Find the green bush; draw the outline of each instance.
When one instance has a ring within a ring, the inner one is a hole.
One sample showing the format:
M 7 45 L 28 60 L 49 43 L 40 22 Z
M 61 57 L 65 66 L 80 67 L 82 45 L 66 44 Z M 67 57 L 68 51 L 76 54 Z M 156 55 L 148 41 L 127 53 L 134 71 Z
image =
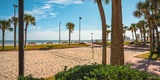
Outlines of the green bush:
M 33 78 L 32 75 L 29 75 L 25 77 L 24 76 L 20 76 L 19 75 L 18 80 L 45 80 L 42 78 Z
M 160 46 L 159 44 L 156 48 L 157 52 L 160 53 Z
M 75 66 L 74 68 L 68 69 L 70 70 L 60 72 L 55 75 L 55 79 L 58 80 L 160 80 L 160 77 L 144 72 L 139 71 L 135 69 L 131 69 L 130 67 L 125 65 L 124 66 L 120 66 L 104 65 L 86 65 L 82 66 Z

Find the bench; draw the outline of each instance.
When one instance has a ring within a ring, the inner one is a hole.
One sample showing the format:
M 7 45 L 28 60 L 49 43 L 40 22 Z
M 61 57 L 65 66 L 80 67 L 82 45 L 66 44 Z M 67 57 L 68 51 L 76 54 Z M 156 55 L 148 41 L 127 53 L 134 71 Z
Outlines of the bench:
M 51 42 L 47 42 L 47 44 L 54 44 Z
M 29 42 L 28 45 L 35 45 L 37 43 L 33 42 Z

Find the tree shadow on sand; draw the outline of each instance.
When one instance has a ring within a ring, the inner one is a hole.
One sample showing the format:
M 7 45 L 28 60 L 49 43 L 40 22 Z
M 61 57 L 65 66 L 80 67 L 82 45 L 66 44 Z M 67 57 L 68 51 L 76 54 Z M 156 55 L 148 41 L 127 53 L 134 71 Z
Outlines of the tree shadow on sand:
M 156 75 L 160 75 L 160 74 L 159 74 L 155 73 L 158 71 L 160 73 L 160 69 L 159 71 L 160 67 L 159 68 L 160 64 L 160 61 L 156 61 L 156 60 L 158 57 L 159 59 L 160 55 L 157 55 L 156 58 L 153 58 L 152 58 L 154 54 L 150 54 L 148 58 L 148 59 L 145 60 L 145 59 L 138 60 L 136 63 L 132 63 L 132 62 L 127 63 L 127 64 L 131 64 L 131 65 L 133 68 L 147 72 L 149 72 Z M 152 68 L 152 73 L 151 70 L 148 69 L 151 68 Z M 154 60 L 152 59 L 156 59 L 155 60 Z M 152 67 L 155 66 L 157 67 Z
M 134 45 L 125 47 L 123 48 L 128 51 L 132 51 L 143 52 L 151 50 L 148 48 L 151 48 L 147 45 L 143 44 L 139 45 Z

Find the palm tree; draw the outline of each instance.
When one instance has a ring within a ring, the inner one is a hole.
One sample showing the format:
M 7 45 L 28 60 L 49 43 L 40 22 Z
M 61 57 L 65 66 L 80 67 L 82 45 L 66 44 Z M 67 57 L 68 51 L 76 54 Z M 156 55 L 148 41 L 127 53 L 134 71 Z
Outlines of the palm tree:
M 124 33 L 124 42 L 125 40 L 125 34 L 128 27 L 129 26 L 125 26 L 123 27 L 124 31 L 123 29 Z
M 27 35 L 27 31 L 28 27 L 29 24 L 36 25 L 35 21 L 35 17 L 31 16 L 33 15 L 24 14 L 24 18 L 25 26 L 25 42 L 24 46 L 26 46 Z
M 9 19 L 7 20 L 0 20 L 0 28 L 2 31 L 2 49 L 4 49 L 4 41 L 5 31 L 7 30 L 12 31 L 14 29 L 10 27 L 11 25 L 11 20 Z
M 102 64 L 105 65 L 106 63 L 106 59 L 107 61 L 106 56 L 106 29 L 107 31 L 106 26 L 106 19 L 104 11 L 102 4 L 102 0 L 93 0 L 97 3 L 100 15 L 102 24 Z M 105 3 L 108 4 L 109 2 L 109 0 L 105 0 Z
M 132 32 L 132 37 L 134 43 L 134 36 L 133 31 L 134 33 L 134 29 L 131 25 L 127 30 Z
M 124 43 L 123 38 L 123 33 L 122 18 L 122 13 L 121 0 L 112 0 L 112 26 L 111 33 L 112 31 L 111 38 L 111 64 L 114 65 L 123 65 L 124 63 L 124 50 L 123 41 Z
M 138 22 L 142 29 L 141 31 L 143 34 L 144 44 L 146 44 L 146 37 L 145 33 L 146 35 L 146 30 L 145 26 L 146 22 L 145 20 L 141 20 Z M 141 35 L 142 37 L 142 34 Z
M 18 22 L 18 18 L 16 17 L 12 17 L 12 21 L 14 26 L 14 50 L 16 47 L 16 29 Z
M 131 25 L 133 29 L 135 36 L 135 42 L 137 42 L 137 38 L 136 33 L 137 30 L 136 25 L 137 24 L 133 23 Z
M 69 46 L 70 44 L 71 34 L 73 31 L 75 26 L 74 23 L 70 22 L 69 22 L 66 24 L 67 28 L 68 30 L 69 28 Z
M 138 30 L 139 28 L 141 39 L 141 43 L 142 41 L 142 32 L 143 34 L 142 26 L 140 22 L 139 21 L 136 25 L 138 26 L 136 26 Z

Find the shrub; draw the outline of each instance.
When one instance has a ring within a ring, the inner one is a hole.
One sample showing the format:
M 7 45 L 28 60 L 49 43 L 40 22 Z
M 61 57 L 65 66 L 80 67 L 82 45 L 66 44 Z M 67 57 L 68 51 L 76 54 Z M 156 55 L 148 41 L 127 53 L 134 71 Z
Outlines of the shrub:
M 160 46 L 159 44 L 156 48 L 157 52 L 160 53 Z
M 82 66 L 76 66 L 73 68 L 68 69 L 70 70 L 60 72 L 55 75 L 55 79 L 58 80 L 158 80 L 156 79 L 160 80 L 160 77 L 144 72 L 136 70 L 137 69 L 132 69 L 128 66 L 124 65 L 125 66 L 120 66 L 104 65 L 86 65 Z
M 18 80 L 45 80 L 42 78 L 33 78 L 32 75 L 29 75 L 25 77 L 24 76 L 20 76 L 19 75 Z

